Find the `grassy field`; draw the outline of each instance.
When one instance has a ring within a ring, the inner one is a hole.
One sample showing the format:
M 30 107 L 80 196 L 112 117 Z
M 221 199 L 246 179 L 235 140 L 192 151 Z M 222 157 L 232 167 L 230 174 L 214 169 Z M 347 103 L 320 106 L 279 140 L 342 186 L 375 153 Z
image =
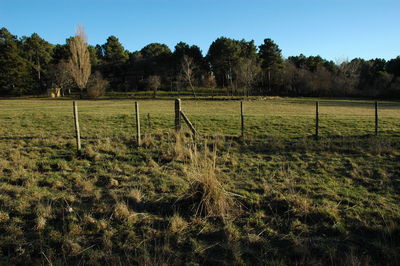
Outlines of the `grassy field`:
M 76 154 L 71 100 L 35 99 L 0 100 L 0 264 L 32 263 L 37 264 L 129 264 L 252 265 L 400 265 L 400 102 L 380 102 L 379 137 L 374 136 L 374 105 L 372 101 L 320 99 L 320 140 L 313 139 L 315 120 L 315 99 L 273 98 L 250 98 L 244 102 L 245 120 L 245 138 L 240 140 L 240 101 L 227 99 L 222 100 L 183 100 L 182 108 L 202 136 L 194 141 L 188 133 L 174 134 L 174 100 L 140 100 L 143 147 L 136 148 L 133 99 L 78 101 L 83 150 L 81 157 Z

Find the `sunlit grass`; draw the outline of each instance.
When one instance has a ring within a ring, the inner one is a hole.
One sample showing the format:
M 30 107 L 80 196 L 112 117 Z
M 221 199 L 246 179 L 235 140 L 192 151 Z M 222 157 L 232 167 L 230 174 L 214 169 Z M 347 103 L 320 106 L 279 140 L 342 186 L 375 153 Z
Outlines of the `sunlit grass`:
M 400 104 L 396 102 L 380 102 L 380 137 L 374 137 L 374 105 L 373 101 L 320 99 L 320 141 L 313 139 L 315 123 L 315 99 L 251 98 L 244 102 L 246 134 L 244 140 L 236 138 L 240 135 L 240 104 L 238 100 L 210 101 L 182 101 L 182 108 L 202 135 L 194 141 L 188 133 L 174 134 L 174 100 L 140 100 L 143 146 L 137 149 L 135 139 L 134 100 L 114 100 L 78 101 L 83 150 L 81 157 L 76 154 L 71 100 L 34 99 L 26 100 L 0 100 L 0 258 L 0 264 L 43 263 L 62 264 L 175 264 L 321 264 L 327 261 L 335 265 L 350 264 L 399 264 L 400 184 Z

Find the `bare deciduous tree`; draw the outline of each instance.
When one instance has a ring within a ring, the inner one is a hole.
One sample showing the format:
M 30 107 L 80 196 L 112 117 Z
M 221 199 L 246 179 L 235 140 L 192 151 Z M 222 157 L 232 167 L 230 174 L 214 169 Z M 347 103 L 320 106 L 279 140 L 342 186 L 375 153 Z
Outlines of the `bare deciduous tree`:
M 241 58 L 238 63 L 234 70 L 235 73 L 237 77 L 237 80 L 243 88 L 243 93 L 244 95 L 248 95 L 248 93 L 252 86 L 258 74 L 260 73 L 261 69 L 260 65 L 258 63 L 255 59 L 245 58 Z
M 87 37 L 82 26 L 78 26 L 75 36 L 71 40 L 70 44 L 70 48 L 71 56 L 69 62 L 70 72 L 77 85 L 81 91 L 81 97 L 84 88 L 85 88 L 89 78 L 91 71 L 90 55 L 87 44 Z
M 53 66 L 50 71 L 50 75 L 52 82 L 52 86 L 58 87 L 61 88 L 62 94 L 64 96 L 66 91 L 67 92 L 71 93 L 70 92 L 71 87 L 73 87 L 74 83 L 73 79 L 70 73 L 70 70 L 69 63 L 63 60 L 58 63 L 58 64 Z
M 343 86 L 345 86 L 345 97 L 346 95 L 355 93 L 359 85 L 362 65 L 362 61 L 358 59 L 354 59 L 351 61 L 344 61 L 340 64 L 339 68 L 341 75 L 342 80 L 343 78 Z
M 184 55 L 181 61 L 181 78 L 189 85 L 192 90 L 194 96 L 196 99 L 196 95 L 195 90 L 193 84 L 194 72 L 195 66 L 192 58 L 186 55 Z
M 160 76 L 156 75 L 151 75 L 153 76 L 149 76 L 147 80 L 147 85 L 149 89 L 153 90 L 153 98 L 156 98 L 156 94 L 157 90 L 161 87 L 161 80 Z

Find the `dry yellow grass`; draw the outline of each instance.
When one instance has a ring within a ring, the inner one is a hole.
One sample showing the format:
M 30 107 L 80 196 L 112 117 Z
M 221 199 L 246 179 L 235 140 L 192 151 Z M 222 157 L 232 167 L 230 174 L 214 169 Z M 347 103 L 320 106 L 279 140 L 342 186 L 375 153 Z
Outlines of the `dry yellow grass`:
M 137 188 L 132 189 L 129 193 L 129 198 L 131 199 L 137 204 L 141 202 L 142 202 L 142 201 L 144 197 L 144 195 L 143 195 L 141 190 Z
M 47 220 L 48 219 L 52 217 L 51 212 L 52 214 L 52 210 L 51 205 L 45 205 L 41 204 L 37 206 L 36 211 L 36 216 L 37 214 L 35 229 L 38 230 L 42 230 L 45 228 Z
M 195 208 L 195 215 L 216 216 L 226 219 L 230 216 L 234 205 L 234 201 L 232 197 L 223 187 L 217 177 L 218 173 L 216 166 L 216 147 L 214 144 L 214 150 L 210 152 L 205 143 L 203 150 L 199 152 L 196 146 L 190 150 L 190 161 L 185 170 L 186 177 L 189 183 L 189 188 L 187 197 L 191 198 L 198 202 Z
M 115 218 L 121 221 L 128 221 L 132 223 L 136 221 L 136 215 L 134 212 L 130 211 L 128 207 L 125 203 L 121 202 L 117 202 L 114 209 L 114 214 Z
M 187 228 L 188 224 L 179 214 L 175 214 L 170 218 L 169 225 L 169 229 L 172 233 L 177 234 L 181 233 Z

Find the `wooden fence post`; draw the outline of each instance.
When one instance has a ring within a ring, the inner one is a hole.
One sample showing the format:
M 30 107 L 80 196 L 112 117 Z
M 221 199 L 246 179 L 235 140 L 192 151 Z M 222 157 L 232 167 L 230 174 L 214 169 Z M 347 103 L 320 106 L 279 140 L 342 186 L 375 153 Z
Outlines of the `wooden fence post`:
M 176 99 L 175 102 L 175 129 L 176 131 L 180 131 L 181 129 L 181 101 L 180 99 Z
M 81 148 L 81 146 L 80 131 L 78 115 L 78 109 L 76 101 L 73 101 L 73 110 L 75 126 L 76 139 L 77 147 L 77 151 L 79 155 Z
M 180 112 L 183 119 L 191 131 L 194 137 L 196 137 L 197 134 L 198 136 L 198 134 L 195 128 L 188 118 L 184 113 L 182 110 L 181 112 Z
M 241 119 L 241 137 L 243 140 L 244 136 L 244 120 L 243 105 L 243 101 L 240 102 Z
M 141 145 L 141 137 L 140 122 L 139 105 L 139 103 L 137 102 L 135 102 L 136 121 L 136 134 L 137 146 L 140 147 Z
M 375 101 L 375 136 L 378 136 L 378 103 L 379 102 Z
M 315 138 L 318 139 L 319 137 L 319 103 L 320 102 L 316 101 L 316 118 L 315 123 L 316 121 L 315 128 Z

